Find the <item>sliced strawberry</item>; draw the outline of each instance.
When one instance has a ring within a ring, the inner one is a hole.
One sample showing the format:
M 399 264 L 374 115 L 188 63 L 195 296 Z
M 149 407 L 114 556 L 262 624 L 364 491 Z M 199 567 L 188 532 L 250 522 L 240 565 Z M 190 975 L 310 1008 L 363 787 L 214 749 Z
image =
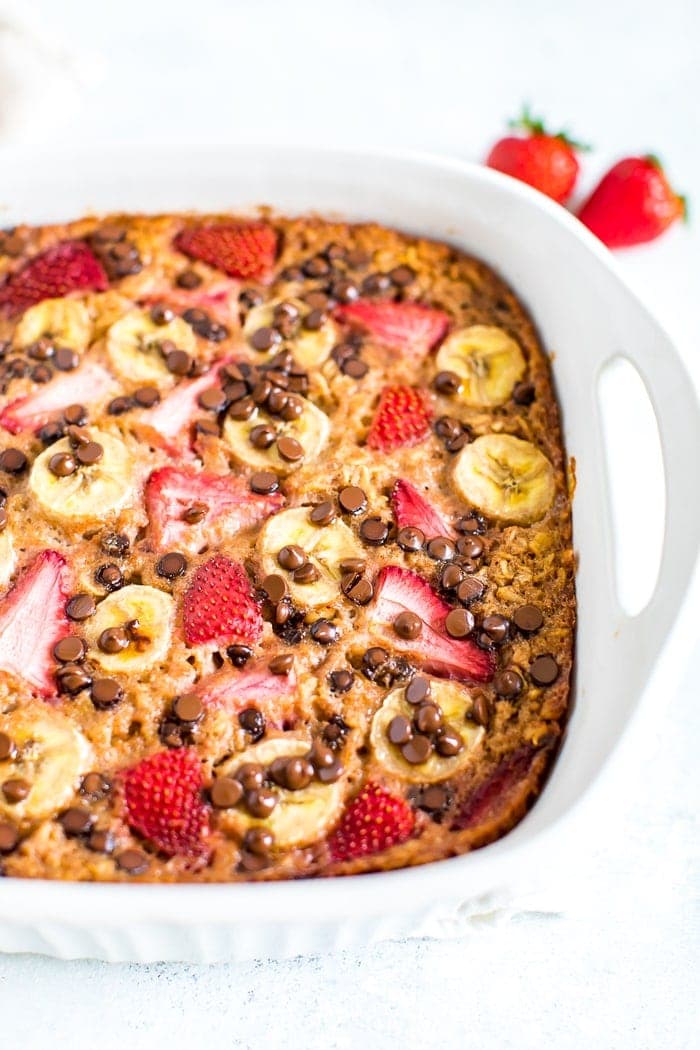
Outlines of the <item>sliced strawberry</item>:
M 0 603 L 0 668 L 27 681 L 40 695 L 48 697 L 56 693 L 52 670 L 52 651 L 55 644 L 70 628 L 65 613 L 65 606 L 68 595 L 66 584 L 66 562 L 60 552 L 48 549 L 38 554 L 31 565 L 22 575 Z
M 114 380 L 108 372 L 95 362 L 86 361 L 74 372 L 57 374 L 52 380 L 27 396 L 13 400 L 5 407 L 0 415 L 0 425 L 13 434 L 25 431 L 36 431 L 47 422 L 60 416 L 65 408 L 72 404 L 90 405 L 105 399 L 114 385 Z
M 415 823 L 415 813 L 405 799 L 393 795 L 375 783 L 368 782 L 347 808 L 340 823 L 328 840 L 332 861 L 347 861 L 375 854 L 402 843 L 412 835 Z
M 502 815 L 525 784 L 538 751 L 530 746 L 522 746 L 505 757 L 494 771 L 482 783 L 478 785 L 467 799 L 452 826 L 454 830 L 464 830 L 492 821 Z
M 239 306 L 240 282 L 223 277 L 203 288 L 186 289 L 174 286 L 168 282 L 157 282 L 149 290 L 147 298 L 141 300 L 146 307 L 160 303 L 165 303 L 177 313 L 181 314 L 187 310 L 197 308 L 202 309 L 214 320 L 229 327 L 237 327 L 239 323 Z
M 65 241 L 28 260 L 22 268 L 10 276 L 0 290 L 0 311 L 8 315 L 14 315 L 47 298 L 60 298 L 77 291 L 105 291 L 108 287 L 108 278 L 101 264 L 83 241 Z
M 181 382 L 154 408 L 147 411 L 144 415 L 144 422 L 158 433 L 167 449 L 175 451 L 179 443 L 185 444 L 180 440 L 195 417 L 202 412 L 199 406 L 198 399 L 203 392 L 216 385 L 220 369 L 227 361 L 221 361 L 218 366 L 196 379 Z
M 254 494 L 242 479 L 233 475 L 221 475 L 197 470 L 193 467 L 164 467 L 153 472 L 147 482 L 145 493 L 146 507 L 149 519 L 149 535 L 156 549 L 198 550 L 214 532 L 216 526 L 223 527 L 229 535 L 260 523 L 283 506 L 285 498 L 280 494 L 262 495 Z M 199 520 L 189 524 L 185 516 L 194 511 Z
M 296 676 L 292 671 L 287 675 L 273 675 L 264 662 L 257 662 L 238 672 L 228 668 L 200 680 L 193 690 L 207 706 L 223 708 L 234 716 L 250 706 L 258 707 L 264 713 L 267 725 L 277 728 L 290 728 L 297 719 L 294 700 L 296 696 Z
M 366 441 L 368 448 L 383 452 L 391 452 L 402 447 L 411 447 L 423 441 L 430 433 L 431 416 L 425 394 L 416 388 L 396 385 L 384 387 Z
M 143 760 L 123 774 L 124 799 L 127 822 L 132 829 L 155 845 L 158 849 L 169 856 L 199 857 L 208 854 L 209 812 L 202 798 L 202 776 L 200 760 L 195 748 L 182 748 L 157 753 Z
M 410 526 L 421 530 L 427 539 L 443 536 L 448 537 L 454 534 L 452 527 L 446 523 L 440 514 L 431 506 L 420 492 L 410 483 L 403 479 L 397 479 L 391 492 L 391 502 L 396 524 L 399 529 Z
M 415 303 L 405 302 L 359 300 L 353 303 L 339 307 L 335 314 L 337 319 L 368 333 L 376 342 L 387 348 L 401 351 L 416 362 L 425 356 L 445 337 L 450 321 L 448 315 L 442 311 Z
M 262 635 L 263 623 L 260 608 L 254 597 L 250 582 L 243 566 L 221 554 L 217 554 L 197 569 L 184 597 L 184 622 L 185 638 L 188 645 L 215 643 L 220 645 L 241 644 L 251 645 L 257 643 Z
M 201 260 L 233 277 L 245 279 L 257 279 L 267 275 L 274 263 L 277 249 L 277 234 L 271 226 L 262 222 L 227 222 L 188 227 L 175 237 L 175 247 L 188 256 Z
M 481 682 L 490 680 L 495 670 L 495 662 L 491 653 L 481 649 L 470 639 L 453 639 L 447 635 L 444 624 L 451 607 L 433 590 L 429 583 L 415 572 L 396 566 L 386 566 L 380 573 L 377 581 L 371 619 L 372 624 L 390 633 L 392 646 L 405 652 L 428 672 L 438 676 L 467 682 L 472 681 Z M 411 611 L 422 620 L 423 626 L 417 638 L 409 640 L 401 639 L 391 627 L 399 613 Z

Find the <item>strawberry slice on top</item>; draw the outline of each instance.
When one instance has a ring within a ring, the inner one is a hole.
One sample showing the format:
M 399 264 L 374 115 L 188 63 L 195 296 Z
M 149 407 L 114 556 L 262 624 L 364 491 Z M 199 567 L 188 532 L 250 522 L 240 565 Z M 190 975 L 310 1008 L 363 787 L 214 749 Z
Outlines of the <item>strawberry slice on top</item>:
M 265 277 L 274 265 L 277 249 L 277 234 L 270 225 L 257 221 L 245 222 L 225 222 L 191 226 L 184 229 L 176 236 L 174 243 L 177 250 L 190 257 L 201 260 L 235 278 L 248 279 L 259 279 Z
M 346 861 L 372 855 L 402 843 L 412 836 L 415 824 L 415 814 L 406 800 L 392 794 L 374 782 L 368 782 L 347 808 L 339 824 L 328 841 L 332 861 Z
M 252 586 L 243 566 L 222 554 L 218 554 L 198 567 L 184 597 L 184 630 L 186 643 L 191 646 L 211 643 L 219 645 L 241 644 L 250 645 L 256 644 L 262 636 L 263 622 L 260 607 L 253 594 Z
M 158 469 L 151 474 L 146 485 L 145 499 L 149 522 L 149 535 L 156 550 L 174 549 L 195 552 L 212 537 L 218 527 L 226 530 L 228 534 L 259 524 L 282 507 L 285 501 L 280 493 L 261 495 L 253 493 L 242 478 L 231 475 L 220 475 L 186 466 L 180 467 L 169 466 Z
M 377 451 L 388 453 L 404 447 L 411 447 L 423 441 L 429 435 L 431 427 L 431 415 L 426 395 L 421 391 L 413 387 L 401 385 L 386 386 L 382 391 L 377 408 L 366 439 L 367 447 Z
M 168 856 L 202 857 L 208 854 L 209 811 L 202 798 L 203 783 L 200 759 L 195 748 L 182 748 L 157 753 L 144 759 L 123 774 L 124 805 L 129 826 Z
M 293 670 L 287 675 L 273 674 L 264 661 L 257 661 L 238 671 L 227 668 L 201 679 L 192 690 L 207 707 L 222 708 L 234 716 L 252 705 L 258 708 L 264 713 L 267 726 L 278 728 L 290 728 L 299 718 L 297 703 L 296 676 Z
M 89 247 L 83 241 L 66 241 L 53 246 L 27 261 L 22 268 L 10 275 L 0 290 L 0 311 L 11 316 L 22 312 L 44 299 L 64 297 L 73 292 L 97 292 L 107 290 L 109 284 L 106 272 Z
M 446 335 L 450 322 L 449 316 L 441 310 L 410 302 L 360 300 L 340 307 L 335 312 L 336 318 L 367 333 L 378 343 L 386 348 L 400 351 L 417 361 L 426 356 Z
M 146 410 L 143 415 L 143 422 L 160 436 L 163 445 L 170 452 L 182 451 L 182 446 L 187 444 L 185 436 L 196 415 L 203 413 L 198 400 L 203 393 L 216 385 L 220 369 L 227 363 L 227 359 L 221 361 L 208 372 L 192 380 L 185 380 L 177 384 L 168 395 L 164 398 L 152 409 Z
M 398 478 L 395 483 L 392 490 L 390 500 L 396 523 L 398 528 L 411 527 L 420 529 L 428 540 L 437 537 L 450 537 L 454 535 L 454 529 L 448 525 L 439 513 L 413 485 L 404 479 Z
M 65 606 L 68 595 L 66 584 L 66 561 L 58 551 L 50 549 L 40 552 L 0 603 L 0 669 L 25 680 L 41 696 L 48 697 L 56 694 L 52 670 L 53 664 L 52 651 L 55 644 L 63 635 L 69 633 L 69 623 L 65 614 Z
M 470 638 L 454 639 L 445 632 L 445 619 L 452 609 L 422 576 L 410 570 L 391 565 L 383 567 L 377 579 L 374 602 L 371 613 L 371 625 L 382 630 L 393 646 L 406 653 L 426 671 L 437 676 L 464 682 L 484 682 L 492 679 L 495 669 L 495 659 L 491 653 L 478 647 Z M 422 621 L 420 633 L 413 639 L 402 639 L 393 628 L 394 621 L 402 612 L 412 612 Z
M 95 362 L 86 360 L 75 372 L 56 374 L 52 380 L 28 395 L 14 400 L 7 404 L 0 414 L 0 426 L 14 434 L 26 431 L 36 431 L 46 423 L 60 416 L 69 405 L 80 403 L 88 406 L 107 398 L 114 386 L 114 380 L 108 372 Z

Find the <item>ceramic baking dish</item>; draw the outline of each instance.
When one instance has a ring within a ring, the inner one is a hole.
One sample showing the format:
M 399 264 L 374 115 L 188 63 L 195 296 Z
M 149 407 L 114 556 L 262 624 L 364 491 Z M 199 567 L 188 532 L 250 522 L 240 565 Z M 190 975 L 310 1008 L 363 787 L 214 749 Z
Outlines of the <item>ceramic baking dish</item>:
M 523 822 L 504 839 L 472 854 L 413 869 L 336 879 L 249 885 L 145 885 L 73 884 L 5 879 L 0 884 L 0 950 L 119 960 L 213 960 L 282 956 L 327 950 L 415 932 L 430 917 L 465 905 L 509 883 L 512 873 L 536 864 L 555 848 L 563 821 L 595 780 L 637 711 L 679 608 L 693 568 L 700 534 L 700 493 L 689 486 L 700 441 L 700 416 L 691 383 L 666 335 L 619 278 L 610 255 L 568 212 L 520 183 L 478 166 L 434 157 L 263 147 L 150 149 L 142 146 L 67 152 L 7 152 L 3 155 L 2 224 L 67 220 L 90 211 L 241 210 L 265 203 L 285 213 L 315 211 L 351 219 L 369 219 L 454 243 L 484 259 L 503 274 L 531 310 L 553 361 L 568 454 L 576 460 L 577 491 L 574 503 L 574 536 L 580 562 L 578 577 L 579 620 L 574 708 L 561 754 L 539 801 Z M 606 362 L 621 356 L 632 362 L 644 381 L 657 418 L 664 463 L 666 502 L 664 547 L 657 586 L 648 606 L 634 619 L 623 613 L 614 586 L 613 539 L 597 380 Z

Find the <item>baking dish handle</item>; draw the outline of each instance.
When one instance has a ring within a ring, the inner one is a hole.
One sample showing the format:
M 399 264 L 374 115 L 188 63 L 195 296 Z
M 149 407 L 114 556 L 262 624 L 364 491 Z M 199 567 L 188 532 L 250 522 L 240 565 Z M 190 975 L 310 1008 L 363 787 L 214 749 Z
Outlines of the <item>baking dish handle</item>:
M 657 581 L 649 602 L 636 616 L 629 616 L 620 609 L 621 637 L 634 651 L 633 659 L 643 674 L 647 675 L 675 621 L 693 574 L 700 546 L 700 472 L 697 467 L 700 456 L 700 405 L 692 382 L 674 348 L 669 345 L 669 353 L 659 352 L 668 339 L 650 338 L 648 331 L 636 342 L 634 358 L 626 357 L 641 376 L 653 408 L 658 426 L 663 463 L 666 496 L 663 545 Z

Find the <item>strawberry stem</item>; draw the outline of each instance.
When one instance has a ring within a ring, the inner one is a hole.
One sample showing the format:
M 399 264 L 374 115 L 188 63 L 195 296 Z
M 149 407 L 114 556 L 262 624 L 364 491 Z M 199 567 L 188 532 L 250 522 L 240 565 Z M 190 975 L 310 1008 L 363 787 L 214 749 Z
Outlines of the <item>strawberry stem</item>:
M 558 139 L 574 150 L 581 152 L 587 152 L 591 150 L 591 145 L 574 139 L 565 129 L 556 133 L 548 132 L 542 118 L 535 117 L 531 114 L 529 103 L 524 103 L 520 118 L 508 121 L 508 127 L 529 132 L 532 136 L 539 135 L 546 136 Z

